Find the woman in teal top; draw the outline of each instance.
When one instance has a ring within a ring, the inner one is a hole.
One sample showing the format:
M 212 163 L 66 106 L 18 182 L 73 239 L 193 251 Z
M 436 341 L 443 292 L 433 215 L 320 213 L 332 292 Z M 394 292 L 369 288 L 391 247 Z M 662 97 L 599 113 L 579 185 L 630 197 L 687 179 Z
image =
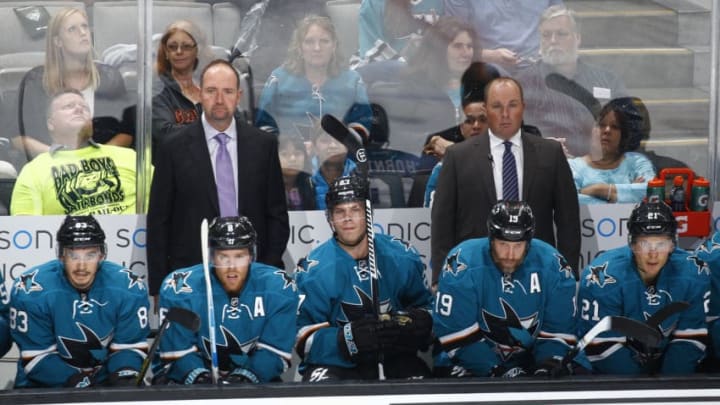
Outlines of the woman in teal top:
M 632 98 L 626 97 L 612 100 L 600 111 L 597 127 L 593 128 L 591 150 L 589 154 L 569 160 L 578 193 L 579 203 L 584 204 L 609 203 L 636 203 L 641 201 L 646 194 L 647 182 L 655 176 L 655 170 L 651 162 L 643 155 L 633 151 L 637 149 L 641 140 L 640 128 L 642 118 L 634 104 Z

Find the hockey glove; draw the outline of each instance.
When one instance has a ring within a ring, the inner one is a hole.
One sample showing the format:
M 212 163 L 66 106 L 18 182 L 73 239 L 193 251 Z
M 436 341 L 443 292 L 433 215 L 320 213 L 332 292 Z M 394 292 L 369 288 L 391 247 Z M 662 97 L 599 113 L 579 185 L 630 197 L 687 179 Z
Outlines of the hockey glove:
M 254 373 L 247 369 L 241 368 L 236 368 L 221 379 L 223 385 L 230 385 L 248 383 L 254 383 L 256 384 L 260 382 L 258 377 Z
M 528 375 L 526 371 L 523 367 L 517 366 L 509 368 L 498 364 L 491 369 L 489 376 L 495 378 L 505 378 L 507 379 L 520 377 Z
M 659 370 L 661 365 L 663 350 L 661 347 L 651 347 L 635 339 L 628 337 L 626 345 L 634 352 L 633 359 L 650 374 L 653 374 Z
M 136 386 L 136 380 L 139 374 L 139 371 L 129 368 L 124 368 L 109 374 L 108 379 L 108 384 L 111 386 Z
M 371 318 L 366 318 L 350 322 L 338 329 L 337 339 L 340 352 L 348 359 L 355 362 L 372 361 L 377 358 L 377 353 L 381 348 L 381 344 L 391 346 L 397 338 L 398 329 L 395 323 L 391 321 L 381 321 Z
M 428 311 L 418 308 L 411 308 L 406 312 L 401 312 L 393 313 L 392 318 L 399 326 L 399 338 L 397 342 L 398 350 L 405 352 L 411 352 L 415 353 L 419 350 L 423 351 L 427 350 L 432 341 L 432 317 Z
M 184 384 L 188 385 L 201 384 L 212 384 L 212 378 L 209 370 L 202 368 L 196 368 L 189 372 L 186 376 L 184 380 Z
M 542 377 L 553 378 L 567 376 L 572 374 L 572 362 L 568 362 L 567 364 L 562 364 L 562 360 L 552 357 L 550 357 L 541 362 L 539 365 L 537 365 L 533 373 L 533 376 L 538 377 Z
M 86 388 L 94 386 L 96 384 L 94 374 L 90 374 L 83 372 L 78 372 L 78 373 L 71 375 L 66 381 L 64 386 L 74 388 Z

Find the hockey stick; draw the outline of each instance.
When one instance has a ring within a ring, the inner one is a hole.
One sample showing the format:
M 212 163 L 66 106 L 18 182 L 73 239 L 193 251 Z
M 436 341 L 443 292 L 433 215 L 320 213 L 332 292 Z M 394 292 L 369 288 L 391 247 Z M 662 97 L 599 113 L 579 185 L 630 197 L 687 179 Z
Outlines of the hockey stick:
M 545 77 L 545 84 L 549 88 L 562 93 L 576 100 L 590 111 L 590 112 L 596 120 L 602 107 L 600 102 L 595 98 L 593 94 L 576 82 L 558 73 L 551 73 Z
M 358 170 L 364 181 L 366 189 L 365 211 L 366 229 L 368 245 L 368 263 L 371 276 L 371 294 L 374 311 L 378 318 L 381 316 L 380 309 L 380 301 L 378 281 L 379 274 L 377 269 L 374 239 L 373 216 L 369 190 L 369 164 L 367 160 L 367 155 L 360 136 L 353 130 L 346 126 L 334 116 L 327 114 L 321 118 L 321 126 L 328 134 L 341 143 L 348 149 L 348 153 L 354 155 Z M 384 360 L 384 355 L 381 350 L 378 354 L 378 380 L 385 380 L 383 360 Z
M 644 322 L 662 334 L 662 330 L 660 326 L 664 320 L 677 313 L 679 313 L 687 309 L 691 305 L 684 301 L 675 301 L 665 306 L 656 312 Z M 649 345 L 643 344 L 642 347 L 636 348 L 642 350 L 648 359 L 645 365 L 645 371 L 650 375 L 655 374 L 660 367 L 660 361 L 659 353 L 657 350 L 657 345 Z
M 218 384 L 219 378 L 219 371 L 216 334 L 215 333 L 215 315 L 210 273 L 209 264 L 208 226 L 207 218 L 202 220 L 201 227 L 201 244 L 204 276 L 206 287 L 208 318 L 208 322 L 210 346 L 212 380 L 213 384 Z
M 575 346 L 570 349 L 562 359 L 560 364 L 552 373 L 553 376 L 560 370 L 565 367 L 589 344 L 599 335 L 604 332 L 613 331 L 617 332 L 629 338 L 633 338 L 647 345 L 655 345 L 659 344 L 663 337 L 659 330 L 650 326 L 643 322 L 629 318 L 620 316 L 605 316 L 585 334 Z
M 151 363 L 160 341 L 170 323 L 175 323 L 195 333 L 199 329 L 200 323 L 200 317 L 192 311 L 179 307 L 171 307 L 165 315 L 164 319 L 159 328 L 141 368 L 136 380 L 136 386 L 141 386 Z

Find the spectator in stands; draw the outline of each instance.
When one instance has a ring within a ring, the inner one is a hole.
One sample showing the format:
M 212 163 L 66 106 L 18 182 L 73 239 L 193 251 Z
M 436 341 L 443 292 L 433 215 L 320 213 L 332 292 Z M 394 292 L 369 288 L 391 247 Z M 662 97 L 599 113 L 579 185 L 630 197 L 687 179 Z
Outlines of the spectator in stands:
M 93 119 L 93 127 L 92 139 L 98 143 L 121 146 L 129 146 L 133 143 L 134 123 L 122 119 L 124 109 L 130 105 L 122 76 L 118 70 L 107 65 L 94 61 L 92 39 L 87 16 L 83 10 L 72 8 L 65 8 L 53 16 L 47 28 L 45 65 L 36 67 L 27 72 L 20 85 L 18 98 L 19 120 L 17 129 L 20 135 L 12 139 L 15 147 L 26 152 L 29 159 L 49 150 L 51 141 L 48 129 L 41 118 L 47 116 L 48 101 L 58 92 L 67 88 L 75 89 L 81 92 L 86 101 Z
M 687 164 L 671 157 L 657 154 L 653 151 L 647 149 L 646 141 L 650 139 L 650 134 L 652 129 L 651 120 L 648 109 L 640 98 L 636 97 L 631 97 L 628 101 L 635 107 L 642 118 L 640 126 L 641 141 L 637 151 L 641 153 L 650 160 L 657 173 L 666 168 L 688 168 Z
M 630 98 L 613 99 L 601 110 L 597 126 L 592 130 L 592 146 L 589 154 L 569 160 L 580 203 L 588 204 L 601 203 L 636 203 L 641 201 L 646 194 L 647 184 L 655 175 L 655 170 L 651 162 L 642 154 L 634 151 L 639 147 L 641 136 L 640 129 L 643 119 Z
M 261 95 L 255 125 L 271 132 L 290 133 L 296 125 L 307 123 L 309 113 L 320 118 L 323 114 L 333 114 L 367 137 L 368 131 L 371 125 L 372 113 L 370 108 L 364 83 L 357 72 L 351 71 L 343 67 L 342 58 L 338 51 L 338 41 L 335 28 L 328 17 L 308 16 L 302 20 L 301 24 L 295 31 L 289 47 L 287 59 L 281 67 L 275 69 L 267 81 Z
M 407 69 L 399 85 L 389 90 L 383 88 L 383 83 L 379 83 L 371 90 L 371 99 L 387 108 L 391 119 L 397 120 L 397 125 L 391 125 L 390 147 L 412 153 L 417 153 L 425 135 L 459 124 L 462 120 L 460 87 L 461 77 L 475 58 L 474 31 L 470 27 L 451 17 L 442 17 L 425 32 L 418 50 L 410 61 Z
M 198 120 L 200 115 L 196 106 L 200 100 L 200 87 L 194 73 L 199 70 L 201 60 L 209 60 L 212 56 L 208 51 L 205 36 L 192 22 L 185 20 L 178 20 L 168 26 L 160 41 L 157 52 L 156 69 L 163 88 L 153 99 L 153 117 L 152 140 L 154 145 L 181 127 Z
M 315 198 L 315 193 L 310 175 L 311 171 L 310 160 L 307 155 L 305 145 L 303 141 L 299 136 L 287 135 L 280 135 L 278 139 L 278 148 L 280 163 L 282 171 L 287 205 L 289 211 L 294 210 L 314 210 L 316 205 Z
M 53 145 L 49 151 L 41 154 L 23 167 L 13 190 L 10 210 L 12 215 L 77 215 L 128 214 L 135 213 L 136 197 L 136 160 L 135 151 L 129 148 L 98 144 L 91 137 L 93 130 L 90 108 L 79 91 L 70 88 L 59 93 L 50 101 L 46 123 Z
M 329 187 L 337 177 L 350 175 L 356 167 L 355 163 L 347 157 L 347 148 L 323 130 L 319 125 L 315 125 L 311 133 L 313 147 L 316 159 L 316 167 L 311 180 L 314 186 L 316 206 L 316 209 L 326 209 L 326 196 Z
M 456 17 L 471 25 L 477 33 L 478 47 L 482 51 L 477 55 L 483 61 L 499 65 L 512 72 L 518 68 L 526 66 L 536 59 L 539 46 L 538 29 L 541 13 L 550 5 L 562 3 L 562 0 L 539 0 L 524 2 L 520 8 L 517 3 L 497 0 L 484 1 L 468 0 L 444 0 L 444 10 L 447 15 Z
M 580 30 L 573 11 L 562 5 L 553 5 L 543 12 L 539 28 L 541 62 L 519 72 L 517 77 L 523 86 L 527 105 L 526 122 L 538 126 L 546 137 L 559 138 L 567 149 L 569 157 L 580 156 L 589 152 L 590 140 L 587 136 L 593 128 L 597 112 L 603 102 L 626 95 L 625 85 L 615 74 L 601 67 L 587 63 L 578 57 L 578 52 L 581 42 Z

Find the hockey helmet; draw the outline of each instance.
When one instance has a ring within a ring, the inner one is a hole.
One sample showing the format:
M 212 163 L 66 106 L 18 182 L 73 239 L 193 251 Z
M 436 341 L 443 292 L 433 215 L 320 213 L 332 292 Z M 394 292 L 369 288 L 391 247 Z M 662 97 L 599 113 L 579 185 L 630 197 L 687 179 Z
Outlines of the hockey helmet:
M 257 234 L 248 218 L 243 216 L 241 217 L 234 216 L 232 217 L 218 217 L 213 220 L 209 227 L 208 243 L 210 248 L 215 249 L 237 249 L 248 248 L 252 254 L 254 250 L 257 238 Z
M 677 223 L 670 207 L 663 202 L 640 202 L 633 210 L 628 221 L 628 233 L 629 243 L 632 243 L 635 236 L 644 235 L 665 235 L 669 236 L 674 240 L 676 239 L 677 227 Z
M 100 246 L 103 254 L 106 252 L 105 241 L 105 234 L 100 225 L 93 216 L 73 216 L 67 215 L 56 234 L 57 246 L 57 253 L 58 257 L 62 256 L 65 248 Z
M 494 205 L 487 221 L 488 234 L 491 240 L 495 239 L 515 242 L 518 241 L 530 241 L 534 235 L 535 227 L 535 223 L 534 216 L 530 207 L 527 203 L 520 201 L 505 201 L 503 200 Z
M 353 175 L 348 176 L 341 176 L 334 180 L 329 189 L 325 197 L 326 205 L 328 210 L 332 210 L 337 205 L 342 203 L 358 201 L 365 201 L 368 197 L 368 188 L 364 181 L 360 177 Z

